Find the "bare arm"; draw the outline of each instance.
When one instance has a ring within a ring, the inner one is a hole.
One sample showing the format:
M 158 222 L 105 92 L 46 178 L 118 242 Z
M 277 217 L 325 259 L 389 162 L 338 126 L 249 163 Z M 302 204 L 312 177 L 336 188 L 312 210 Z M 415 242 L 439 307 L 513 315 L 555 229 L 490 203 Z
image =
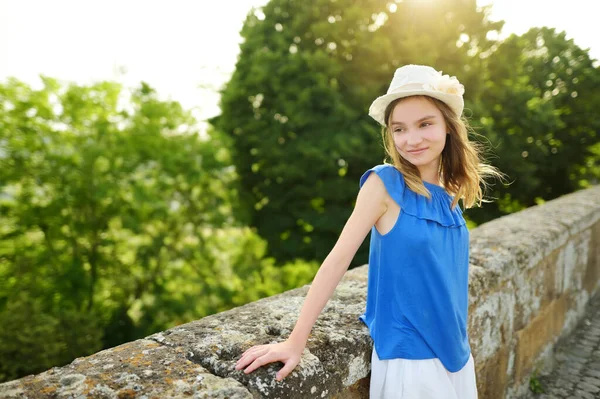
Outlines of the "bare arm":
M 248 373 L 265 364 L 280 360 L 286 364 L 277 374 L 277 380 L 282 379 L 293 370 L 299 361 L 311 330 L 319 315 L 347 270 L 358 249 L 375 223 L 387 211 L 386 198 L 386 190 L 382 181 L 375 173 L 371 173 L 359 192 L 354 210 L 345 225 L 335 245 L 320 267 L 314 279 L 308 292 L 295 327 L 289 337 L 284 343 L 268 345 L 260 345 L 248 349 L 237 362 L 236 369 L 240 369 L 251 363 L 244 372 Z
M 386 211 L 387 207 L 384 201 L 385 197 L 385 189 L 382 180 L 372 172 L 359 192 L 354 210 L 345 225 L 335 245 L 320 267 L 309 289 L 296 325 L 288 340 L 304 347 L 314 324 L 319 315 L 347 270 L 358 249 L 377 220 Z

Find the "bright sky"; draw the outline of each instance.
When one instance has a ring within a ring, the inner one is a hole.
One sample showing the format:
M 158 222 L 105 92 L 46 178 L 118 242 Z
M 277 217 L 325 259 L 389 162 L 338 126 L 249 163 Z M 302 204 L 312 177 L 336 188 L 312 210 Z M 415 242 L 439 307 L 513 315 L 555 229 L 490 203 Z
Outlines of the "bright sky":
M 231 0 L 225 1 L 203 0 L 52 0 L 0 0 L 0 83 L 11 75 L 38 87 L 40 74 L 80 83 L 88 83 L 99 80 L 118 80 L 130 88 L 142 80 L 146 81 L 159 92 L 164 99 L 170 98 L 180 102 L 202 120 L 218 114 L 218 95 L 214 91 L 227 81 L 235 66 L 239 43 L 239 33 L 246 15 L 252 6 L 265 5 L 268 0 Z M 591 49 L 592 58 L 600 58 L 600 37 L 597 33 L 596 11 L 592 9 L 593 0 L 569 0 L 567 7 L 564 1 L 548 0 L 478 0 L 479 5 L 494 3 L 491 20 L 506 20 L 503 36 L 512 33 L 523 33 L 533 26 L 549 26 L 563 30 L 581 47 Z

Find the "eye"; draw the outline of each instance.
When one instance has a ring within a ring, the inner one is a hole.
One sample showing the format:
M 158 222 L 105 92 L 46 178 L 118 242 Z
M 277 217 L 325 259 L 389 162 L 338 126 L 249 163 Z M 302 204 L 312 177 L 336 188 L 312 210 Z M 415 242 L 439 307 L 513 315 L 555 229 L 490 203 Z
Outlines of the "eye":
M 421 127 L 425 127 L 431 125 L 431 123 L 429 122 L 423 122 L 421 125 Z
M 400 128 L 396 128 L 394 131 L 394 133 L 399 133 L 404 129 Z

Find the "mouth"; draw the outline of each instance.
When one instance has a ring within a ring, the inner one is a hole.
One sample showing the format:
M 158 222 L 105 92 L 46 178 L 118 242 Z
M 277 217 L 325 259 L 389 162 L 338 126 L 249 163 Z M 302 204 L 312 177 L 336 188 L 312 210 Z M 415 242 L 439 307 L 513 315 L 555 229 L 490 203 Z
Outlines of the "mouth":
M 407 151 L 407 152 L 411 154 L 416 155 L 423 153 L 424 151 L 428 149 L 429 148 L 422 148 L 422 149 Z

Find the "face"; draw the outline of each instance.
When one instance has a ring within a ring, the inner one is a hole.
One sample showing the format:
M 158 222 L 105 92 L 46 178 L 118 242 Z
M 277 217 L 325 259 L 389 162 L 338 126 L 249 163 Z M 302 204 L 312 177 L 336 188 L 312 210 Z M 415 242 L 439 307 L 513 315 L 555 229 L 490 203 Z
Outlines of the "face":
M 442 151 L 445 145 L 447 133 L 446 123 L 440 110 L 430 101 L 421 97 L 408 97 L 395 105 L 390 117 L 390 128 L 396 148 L 401 156 L 419 169 L 422 174 L 426 171 L 435 173 L 438 169 Z

